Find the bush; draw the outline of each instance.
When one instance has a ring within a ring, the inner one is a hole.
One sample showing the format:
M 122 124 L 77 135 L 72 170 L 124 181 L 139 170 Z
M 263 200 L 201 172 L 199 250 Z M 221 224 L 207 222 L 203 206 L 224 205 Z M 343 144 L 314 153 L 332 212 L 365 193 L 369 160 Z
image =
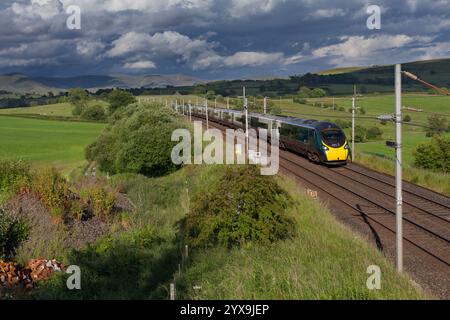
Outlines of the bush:
M 101 121 L 102 121 L 106 119 L 106 114 L 104 108 L 100 105 L 92 105 L 94 106 L 86 107 L 81 114 L 81 118 L 88 120 Z
M 76 116 L 81 115 L 83 111 L 87 106 L 87 104 L 89 100 L 89 95 L 85 90 L 77 88 L 69 90 L 68 100 L 74 107 L 72 111 L 72 114 Z
M 376 127 L 372 127 L 367 130 L 366 137 L 367 139 L 372 140 L 381 138 L 381 137 L 383 133 L 380 128 Z
M 337 119 L 336 121 L 335 119 L 335 123 L 340 127 L 343 129 L 350 128 L 352 126 L 352 122 L 350 121 L 345 120 L 341 119 Z
M 428 119 L 428 127 L 430 127 L 426 129 L 426 136 L 428 137 L 432 137 L 436 135 L 440 135 L 448 130 L 448 121 L 446 117 L 436 114 L 432 114 Z
M 293 100 L 294 103 L 305 104 L 307 104 L 307 100 L 303 98 L 298 97 L 294 97 Z
M 136 100 L 134 96 L 130 93 L 126 91 L 117 89 L 109 93 L 108 97 L 108 101 L 110 105 L 109 109 L 109 113 L 112 114 L 118 109 L 121 107 L 126 107 L 131 104 L 136 103 Z
M 291 201 L 290 196 L 277 184 L 273 177 L 262 176 L 256 166 L 225 167 L 221 177 L 209 185 L 206 192 L 199 192 L 191 198 L 191 209 L 187 216 L 180 222 L 181 237 L 190 245 L 194 247 L 208 247 L 217 245 L 226 247 L 243 246 L 253 242 L 267 244 L 292 236 L 295 230 L 294 220 L 284 214 Z
M 49 208 L 52 215 L 59 218 L 63 216 L 65 213 L 70 211 L 71 207 L 69 186 L 66 180 L 53 168 L 47 168 L 38 173 L 33 182 L 33 189 L 39 196 L 42 202 Z
M 410 115 L 405 115 L 403 119 L 403 122 L 411 122 L 412 119 Z
M 338 108 L 338 111 L 345 112 L 345 108 L 342 106 Z
M 366 140 L 367 129 L 364 127 L 357 125 L 355 128 L 355 139 L 354 137 L 355 142 L 365 142 Z
M 108 218 L 113 212 L 114 205 L 116 201 L 117 197 L 116 193 L 108 191 L 105 187 L 97 186 L 95 187 L 81 190 L 80 195 L 81 201 L 81 205 L 77 205 L 76 201 L 72 207 L 72 213 L 75 218 L 81 219 L 84 215 L 83 208 L 90 207 L 90 211 L 92 211 L 92 215 L 97 216 L 103 219 Z
M 179 115 L 170 109 L 158 104 L 150 105 L 130 105 L 119 113 L 127 116 L 121 118 L 109 126 L 97 140 L 86 149 L 86 157 L 92 161 L 97 161 L 101 170 L 112 174 L 121 173 L 139 173 L 148 176 L 160 176 L 176 169 L 180 167 L 172 163 L 171 155 L 172 149 L 177 143 L 171 141 L 172 132 L 176 129 L 185 128 L 186 126 Z
M 13 218 L 6 213 L 0 207 L 0 259 L 12 259 L 15 255 L 16 251 L 21 244 L 26 240 L 27 240 L 29 231 L 27 225 L 23 221 Z
M 13 193 L 17 192 L 20 187 L 29 185 L 31 178 L 30 165 L 24 161 L 20 160 L 0 160 L 0 194 L 3 194 L 13 192 Z
M 436 136 L 431 141 L 420 144 L 413 153 L 414 157 L 414 165 L 420 168 L 433 170 L 441 172 L 450 173 L 450 137 L 446 137 Z

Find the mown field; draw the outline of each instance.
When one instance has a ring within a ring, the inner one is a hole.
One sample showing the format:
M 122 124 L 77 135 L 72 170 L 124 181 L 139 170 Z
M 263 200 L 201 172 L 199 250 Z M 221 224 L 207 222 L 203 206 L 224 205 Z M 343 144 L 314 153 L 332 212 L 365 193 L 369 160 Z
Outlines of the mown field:
M 66 102 L 67 103 L 61 103 L 49 105 L 38 106 L 28 107 L 14 108 L 0 109 L 0 115 L 20 115 L 27 116 L 38 115 L 44 117 L 65 117 L 70 118 L 74 117 L 72 113 L 73 107 L 70 103 Z M 100 100 L 93 100 L 89 101 L 88 105 L 98 104 L 106 107 L 108 104 Z
M 84 155 L 84 148 L 97 137 L 104 128 L 103 124 L 32 119 L 0 116 L 0 158 L 20 158 L 29 161 L 38 166 L 53 166 L 64 171 L 68 171 L 75 167 L 82 165 L 86 162 Z

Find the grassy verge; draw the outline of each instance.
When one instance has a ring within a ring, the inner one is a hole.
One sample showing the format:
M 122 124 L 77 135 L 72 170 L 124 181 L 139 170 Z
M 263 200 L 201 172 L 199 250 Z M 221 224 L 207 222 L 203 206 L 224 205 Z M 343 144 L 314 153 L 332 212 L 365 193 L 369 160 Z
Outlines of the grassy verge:
M 399 277 L 393 267 L 381 254 L 370 247 L 346 228 L 337 222 L 327 209 L 305 196 L 294 182 L 286 179 L 280 179 L 280 183 L 298 201 L 289 213 L 298 221 L 297 236 L 292 240 L 279 242 L 267 247 L 257 246 L 244 250 L 240 249 L 228 250 L 220 248 L 195 252 L 180 282 L 179 292 L 182 298 L 191 299 L 416 299 L 424 298 L 406 277 Z M 368 290 L 366 286 L 367 267 L 371 265 L 378 265 L 382 271 L 382 290 Z
M 450 196 L 450 174 L 435 172 L 428 170 L 420 169 L 404 163 L 403 168 L 403 178 L 407 181 L 430 189 L 448 196 Z M 386 158 L 374 155 L 368 155 L 360 152 L 356 157 L 356 162 L 377 171 L 392 175 L 395 175 L 395 160 Z
M 291 180 L 280 178 L 279 182 L 296 200 L 296 204 L 288 213 L 299 222 L 295 238 L 268 245 L 254 245 L 241 249 L 216 248 L 191 250 L 189 261 L 184 265 L 181 277 L 176 275 L 178 298 L 195 299 L 420 299 L 424 297 L 405 276 L 399 277 L 390 263 L 378 252 L 336 221 L 326 208 L 305 196 Z M 125 189 L 137 206 L 137 211 L 122 221 L 126 230 L 112 235 L 87 248 L 69 253 L 66 260 L 81 267 L 82 273 L 82 290 L 68 291 L 65 286 L 66 276 L 62 275 L 42 285 L 35 298 L 68 299 L 167 299 L 169 284 L 177 273 L 181 258 L 182 244 L 178 243 L 176 222 L 188 212 L 191 195 L 203 190 L 202 186 L 216 178 L 221 167 L 200 167 L 188 166 L 173 174 L 159 178 L 147 178 L 137 175 L 120 175 L 112 178 L 112 183 Z M 369 291 L 366 286 L 368 265 L 378 265 L 382 271 L 381 291 Z M 193 290 L 194 286 L 200 286 L 200 290 Z

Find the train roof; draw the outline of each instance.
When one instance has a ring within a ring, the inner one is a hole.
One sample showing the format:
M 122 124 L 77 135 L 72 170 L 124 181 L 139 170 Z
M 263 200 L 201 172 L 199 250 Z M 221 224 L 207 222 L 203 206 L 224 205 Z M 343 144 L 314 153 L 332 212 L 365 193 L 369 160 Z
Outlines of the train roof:
M 254 117 L 263 118 L 270 120 L 280 121 L 281 122 L 289 125 L 307 127 L 313 129 L 317 129 L 321 131 L 328 129 L 341 129 L 339 126 L 333 123 L 325 121 L 321 121 L 313 119 L 309 119 L 301 118 L 286 116 L 266 115 L 257 113 L 249 112 L 249 115 Z M 227 112 L 237 114 L 243 114 L 245 111 L 231 109 L 215 108 L 210 108 L 208 109 L 219 111 Z M 193 106 L 198 107 L 205 108 L 204 106 Z

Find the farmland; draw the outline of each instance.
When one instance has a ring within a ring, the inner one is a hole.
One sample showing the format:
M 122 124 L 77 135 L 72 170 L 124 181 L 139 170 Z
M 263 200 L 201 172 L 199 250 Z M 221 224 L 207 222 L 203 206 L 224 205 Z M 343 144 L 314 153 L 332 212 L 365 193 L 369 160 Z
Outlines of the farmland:
M 29 161 L 38 166 L 54 166 L 64 171 L 66 171 L 81 165 L 86 162 L 84 159 L 84 150 L 85 146 L 98 136 L 103 129 L 105 125 L 92 123 L 54 121 L 0 116 L 0 158 L 21 158 Z

